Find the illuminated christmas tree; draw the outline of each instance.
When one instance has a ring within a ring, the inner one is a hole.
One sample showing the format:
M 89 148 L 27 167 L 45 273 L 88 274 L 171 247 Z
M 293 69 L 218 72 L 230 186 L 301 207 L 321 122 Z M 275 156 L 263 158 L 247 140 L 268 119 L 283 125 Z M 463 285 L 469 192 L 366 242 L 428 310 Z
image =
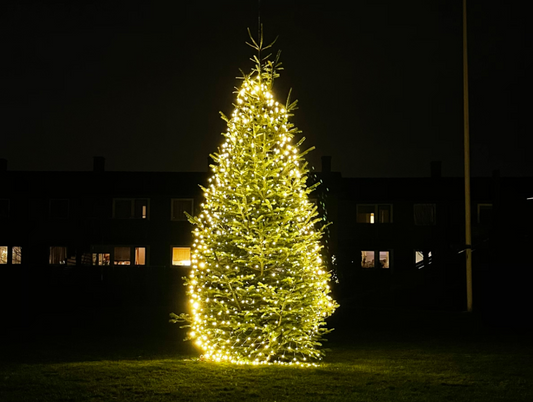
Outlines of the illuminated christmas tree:
M 190 329 L 189 336 L 204 352 L 203 357 L 208 360 L 241 363 L 270 363 L 305 364 L 321 359 L 324 352 L 319 348 L 324 335 L 331 331 L 325 327 L 325 319 L 333 313 L 337 305 L 330 295 L 328 268 L 321 256 L 322 250 L 321 240 L 325 225 L 308 196 L 317 186 L 306 186 L 308 170 L 304 155 L 312 149 L 300 152 L 303 137 L 296 145 L 291 142 L 299 132 L 288 120 L 297 102 L 278 104 L 271 92 L 281 66 L 278 54 L 272 61 L 269 57 L 261 58 L 261 51 L 270 47 L 252 40 L 252 45 L 260 55 L 253 58 L 254 67 L 249 75 L 243 73 L 243 83 L 237 90 L 235 108 L 231 118 L 221 115 L 227 123 L 224 143 L 212 157 L 215 163 L 208 187 L 203 189 L 205 200 L 201 205 L 201 214 L 189 219 L 195 226 L 191 274 L 185 280 L 193 314 L 172 315 L 172 322 L 188 321 Z

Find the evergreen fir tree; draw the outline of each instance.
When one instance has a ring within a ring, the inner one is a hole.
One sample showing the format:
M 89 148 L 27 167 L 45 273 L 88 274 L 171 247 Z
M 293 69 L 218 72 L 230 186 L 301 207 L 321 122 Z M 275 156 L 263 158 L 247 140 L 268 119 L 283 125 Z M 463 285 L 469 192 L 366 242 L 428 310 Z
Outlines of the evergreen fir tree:
M 224 143 L 212 157 L 215 163 L 208 187 L 203 189 L 205 198 L 198 216 L 188 218 L 195 226 L 191 274 L 185 280 L 193 314 L 172 315 L 173 322 L 186 320 L 191 328 L 189 336 L 204 352 L 203 357 L 208 360 L 241 363 L 262 363 L 307 364 L 322 358 L 324 352 L 319 348 L 324 335 L 331 331 L 325 328 L 325 319 L 333 313 L 337 305 L 330 295 L 329 281 L 330 275 L 321 256 L 322 246 L 320 242 L 325 225 L 318 215 L 317 208 L 307 197 L 317 185 L 307 187 L 308 171 L 304 155 L 312 149 L 301 153 L 300 148 L 304 138 L 293 145 L 293 138 L 300 132 L 288 121 L 298 102 L 280 104 L 274 99 L 271 90 L 280 70 L 279 52 L 272 61 L 269 56 L 261 59 L 261 51 L 273 45 L 263 46 L 261 37 L 259 44 L 252 38 L 252 46 L 258 51 L 259 57 L 253 57 L 254 67 L 250 74 L 243 74 L 243 82 L 238 91 L 231 118 L 221 115 L 227 123 Z

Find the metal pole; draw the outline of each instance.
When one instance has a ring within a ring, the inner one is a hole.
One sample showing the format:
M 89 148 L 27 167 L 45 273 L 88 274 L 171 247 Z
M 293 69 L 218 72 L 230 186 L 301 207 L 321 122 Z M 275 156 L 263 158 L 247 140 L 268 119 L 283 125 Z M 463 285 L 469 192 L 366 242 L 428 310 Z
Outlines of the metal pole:
M 473 312 L 472 277 L 471 220 L 470 180 L 470 151 L 469 128 L 469 111 L 468 88 L 468 70 L 467 47 L 467 28 L 466 5 L 466 0 L 463 0 L 463 83 L 464 105 L 464 173 L 465 195 L 465 232 L 466 254 L 466 264 L 467 312 Z

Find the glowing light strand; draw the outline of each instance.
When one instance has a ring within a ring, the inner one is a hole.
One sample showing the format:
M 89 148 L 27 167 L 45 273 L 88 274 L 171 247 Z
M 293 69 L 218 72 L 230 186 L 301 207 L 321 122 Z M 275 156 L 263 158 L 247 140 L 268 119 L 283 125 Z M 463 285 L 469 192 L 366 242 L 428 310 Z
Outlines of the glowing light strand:
M 308 196 L 316 186 L 307 187 L 307 164 L 299 147 L 304 140 L 295 145 L 291 141 L 299 132 L 288 120 L 297 103 L 281 105 L 274 98 L 271 87 L 281 68 L 278 54 L 274 61 L 255 59 L 255 67 L 250 75 L 244 77 L 230 118 L 223 116 L 227 123 L 224 142 L 213 157 L 212 176 L 207 187 L 203 188 L 205 198 L 199 216 L 189 218 L 195 226 L 191 273 L 185 282 L 190 300 L 191 314 L 174 315 L 174 321 L 186 320 L 191 328 L 189 336 L 202 351 L 205 360 L 249 364 L 284 364 L 302 366 L 313 365 L 323 357 L 320 341 L 331 330 L 325 329 L 325 319 L 333 313 L 338 304 L 330 297 L 330 274 L 322 258 L 320 241 L 324 230 L 315 205 L 309 201 Z

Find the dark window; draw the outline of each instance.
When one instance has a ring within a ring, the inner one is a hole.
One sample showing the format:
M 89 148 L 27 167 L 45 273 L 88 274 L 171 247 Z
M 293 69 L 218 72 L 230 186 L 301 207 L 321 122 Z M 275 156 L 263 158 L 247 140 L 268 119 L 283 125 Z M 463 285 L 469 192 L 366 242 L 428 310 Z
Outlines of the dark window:
M 415 225 L 436 225 L 436 204 L 414 204 L 414 219 Z
M 378 211 L 379 223 L 391 223 L 392 219 L 392 206 L 387 204 L 383 205 L 378 205 Z
M 184 212 L 186 212 L 191 215 L 193 214 L 193 199 L 172 199 L 171 208 L 171 220 L 176 221 L 186 221 L 187 217 Z
M 478 204 L 477 209 L 478 223 L 481 224 L 491 224 L 493 215 L 492 212 L 492 204 Z
M 80 260 L 81 265 L 85 266 L 89 266 L 92 265 L 92 257 L 91 253 L 87 252 L 83 252 L 81 255 Z
M 50 199 L 50 218 L 55 219 L 67 219 L 69 215 L 69 199 Z
M 131 200 L 115 200 L 114 203 L 114 217 L 118 219 L 127 219 L 132 218 L 132 204 Z

